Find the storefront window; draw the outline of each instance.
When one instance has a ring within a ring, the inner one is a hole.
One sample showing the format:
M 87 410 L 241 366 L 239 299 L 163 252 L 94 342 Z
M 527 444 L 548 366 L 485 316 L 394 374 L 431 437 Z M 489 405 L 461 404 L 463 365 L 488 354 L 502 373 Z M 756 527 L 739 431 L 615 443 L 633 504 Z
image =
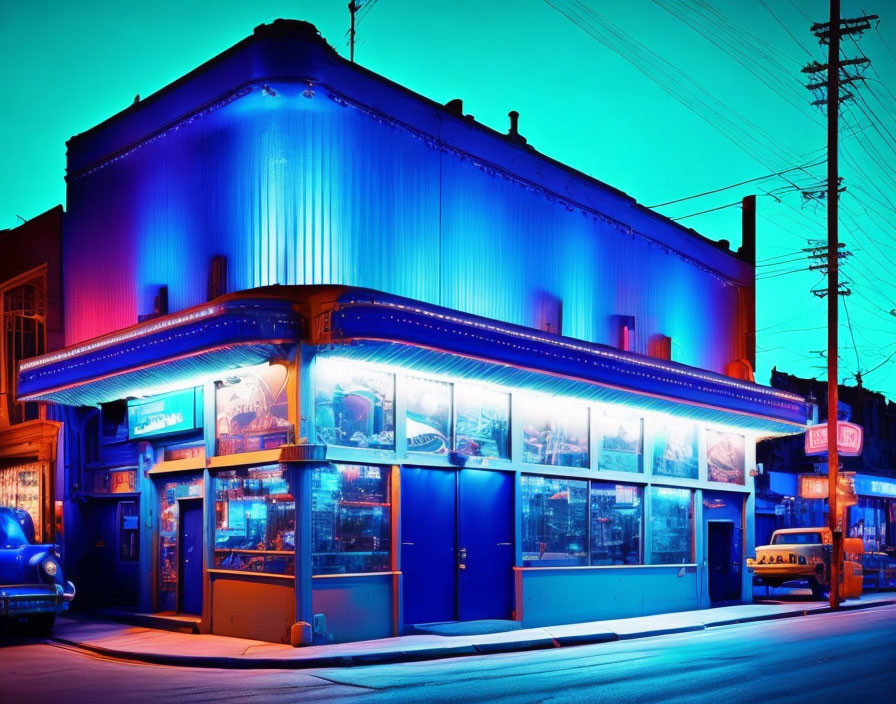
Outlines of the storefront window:
M 166 482 L 159 487 L 160 504 L 159 521 L 159 576 L 158 609 L 162 611 L 172 611 L 177 610 L 178 559 L 179 517 L 178 498 L 200 498 L 202 494 L 202 477 L 194 477 L 178 481 Z
M 219 473 L 214 480 L 216 530 L 215 534 L 214 567 L 220 569 L 287 574 L 295 574 L 295 503 L 288 484 L 286 469 L 277 464 L 259 467 L 230 470 Z
M 571 566 L 586 565 L 588 560 L 587 541 L 588 481 L 576 480 L 525 475 L 521 478 L 522 510 L 522 546 L 524 566 Z
M 312 569 L 314 574 L 336 574 L 382 572 L 391 570 L 391 516 L 390 471 L 388 467 L 340 464 L 314 468 L 312 478 Z
M 452 444 L 451 431 L 451 384 L 432 380 L 407 377 L 407 396 L 406 428 L 408 451 L 435 454 L 448 454 Z
M 706 434 L 708 479 L 712 481 L 743 485 L 745 484 L 745 438 L 741 435 L 707 429 Z
M 456 439 L 455 450 L 459 455 L 505 459 L 510 458 L 509 436 L 510 394 L 492 390 L 483 387 L 462 385 L 458 384 L 455 390 L 456 418 Z
M 553 465 L 587 468 L 589 464 L 589 434 L 588 411 L 586 407 L 574 404 L 558 404 L 545 398 L 526 398 L 521 405 L 523 434 L 523 461 L 534 464 Z
M 591 482 L 591 565 L 638 565 L 643 563 L 642 544 L 642 519 L 643 515 L 642 498 L 643 489 L 637 486 Z
M 633 472 L 643 472 L 642 465 L 643 439 L 642 428 L 642 419 L 637 416 L 608 412 L 599 417 L 599 426 L 601 437 L 600 451 L 598 457 L 598 465 L 601 470 Z
M 324 444 L 375 449 L 394 449 L 394 408 L 395 382 L 394 375 L 369 368 L 354 362 L 336 359 L 318 358 L 315 363 L 315 424 L 318 441 Z
M 294 428 L 288 417 L 287 382 L 287 367 L 282 364 L 271 364 L 234 375 L 216 384 L 216 454 L 223 455 L 271 449 L 293 442 Z
M 36 540 L 40 542 L 43 538 L 42 534 L 43 518 L 41 511 L 42 480 L 45 475 L 47 467 L 46 463 L 37 462 L 17 465 L 0 469 L 0 505 L 26 510 L 31 516 L 35 531 Z
M 654 487 L 651 492 L 651 519 L 652 539 L 651 564 L 676 564 L 691 563 L 693 559 L 693 499 L 692 490 L 660 487 Z
M 682 478 L 698 479 L 697 427 L 692 424 L 670 420 L 662 428 L 655 438 L 654 461 L 653 470 L 654 474 Z
M 857 505 L 849 507 L 848 512 L 849 520 L 848 537 L 859 538 L 863 541 L 866 552 L 891 551 L 894 545 L 893 532 L 896 527 L 896 498 L 858 497 Z

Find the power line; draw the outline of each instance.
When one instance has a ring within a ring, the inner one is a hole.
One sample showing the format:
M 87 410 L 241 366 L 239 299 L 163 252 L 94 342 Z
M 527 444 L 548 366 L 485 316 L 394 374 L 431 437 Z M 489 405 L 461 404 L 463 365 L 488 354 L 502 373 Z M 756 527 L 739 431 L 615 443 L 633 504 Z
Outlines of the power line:
M 700 197 L 717 193 L 734 188 L 756 182 L 770 179 L 794 171 L 817 166 L 824 163 L 824 159 L 810 164 L 793 167 L 758 177 L 749 179 L 736 183 L 704 192 L 684 197 L 654 205 L 645 206 L 652 209 L 664 207 L 670 205 Z

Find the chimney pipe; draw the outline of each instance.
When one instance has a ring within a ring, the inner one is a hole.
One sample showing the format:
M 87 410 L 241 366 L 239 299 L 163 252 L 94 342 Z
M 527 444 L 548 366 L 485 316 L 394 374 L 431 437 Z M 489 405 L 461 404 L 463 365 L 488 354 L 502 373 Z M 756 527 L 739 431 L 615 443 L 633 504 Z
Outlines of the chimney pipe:
M 519 113 L 516 111 L 510 111 L 508 115 L 510 119 L 510 128 L 507 136 L 513 141 L 523 144 L 526 144 L 526 139 L 519 134 L 518 127 Z

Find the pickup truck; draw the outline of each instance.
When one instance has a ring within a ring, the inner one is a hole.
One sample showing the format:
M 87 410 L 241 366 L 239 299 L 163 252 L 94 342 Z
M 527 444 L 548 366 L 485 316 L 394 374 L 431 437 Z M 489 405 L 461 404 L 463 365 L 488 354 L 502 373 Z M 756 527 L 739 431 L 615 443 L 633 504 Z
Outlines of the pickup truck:
M 775 588 L 789 581 L 806 580 L 815 598 L 823 598 L 830 586 L 830 564 L 832 545 L 831 529 L 824 527 L 782 529 L 773 532 L 770 545 L 756 547 L 756 560 L 747 560 L 747 566 L 762 583 Z M 862 567 L 859 556 L 863 551 L 861 539 L 844 539 L 845 560 L 841 582 L 841 595 L 846 598 L 859 597 L 862 592 Z

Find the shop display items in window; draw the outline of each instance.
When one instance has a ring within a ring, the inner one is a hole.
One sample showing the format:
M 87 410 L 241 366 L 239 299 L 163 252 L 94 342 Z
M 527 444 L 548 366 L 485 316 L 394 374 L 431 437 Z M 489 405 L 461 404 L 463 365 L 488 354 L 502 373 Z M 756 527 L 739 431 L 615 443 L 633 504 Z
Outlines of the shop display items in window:
M 598 417 L 598 421 L 601 438 L 600 450 L 598 454 L 598 466 L 600 470 L 635 472 L 643 471 L 642 463 L 643 441 L 642 419 L 637 416 L 608 412 Z
M 226 455 L 272 449 L 294 441 L 294 428 L 288 416 L 287 381 L 287 367 L 282 364 L 273 364 L 234 375 L 216 383 L 216 454 Z
M 455 388 L 455 451 L 462 456 L 510 459 L 509 427 L 510 423 L 510 395 L 504 392 L 496 391 L 482 387 L 458 384 Z
M 314 383 L 315 387 L 314 416 L 317 439 L 322 444 L 375 449 L 394 449 L 394 422 L 395 378 L 393 374 L 383 372 L 344 360 L 320 358 L 315 361 Z
M 590 565 L 643 565 L 642 538 L 643 508 L 642 504 L 643 488 L 639 486 L 598 482 L 591 482 L 590 505 L 591 526 L 590 533 L 591 555 Z
M 314 468 L 312 478 L 312 568 L 314 574 L 347 574 L 391 571 L 391 512 L 390 471 L 388 467 L 348 464 Z
M 587 468 L 589 464 L 589 412 L 587 407 L 573 404 L 561 405 L 542 398 L 530 398 L 522 406 L 523 445 L 522 450 L 524 463 Z
M 657 434 L 655 441 L 653 474 L 681 478 L 698 479 L 698 469 L 697 427 L 692 424 L 669 420 Z
M 295 571 L 295 504 L 287 478 L 287 470 L 278 464 L 259 467 L 235 469 L 221 472 L 214 477 L 215 523 L 214 567 L 220 569 L 293 575 Z
M 651 527 L 652 531 L 651 564 L 681 564 L 693 562 L 693 492 L 689 489 L 654 487 L 651 492 Z
M 745 485 L 745 439 L 743 435 L 706 429 L 706 438 L 707 468 L 708 480 L 741 485 Z
M 37 543 L 42 540 L 43 517 L 41 510 L 41 489 L 42 479 L 47 468 L 46 463 L 38 462 L 33 462 L 4 468 L 0 468 L 0 505 L 25 510 L 31 517 L 35 530 Z
M 406 383 L 406 431 L 408 451 L 432 454 L 448 454 L 452 443 L 451 429 L 452 411 L 452 385 L 449 383 L 412 377 L 408 377 Z
M 530 475 L 524 475 L 521 480 L 523 566 L 558 567 L 588 565 L 587 541 L 588 481 Z

